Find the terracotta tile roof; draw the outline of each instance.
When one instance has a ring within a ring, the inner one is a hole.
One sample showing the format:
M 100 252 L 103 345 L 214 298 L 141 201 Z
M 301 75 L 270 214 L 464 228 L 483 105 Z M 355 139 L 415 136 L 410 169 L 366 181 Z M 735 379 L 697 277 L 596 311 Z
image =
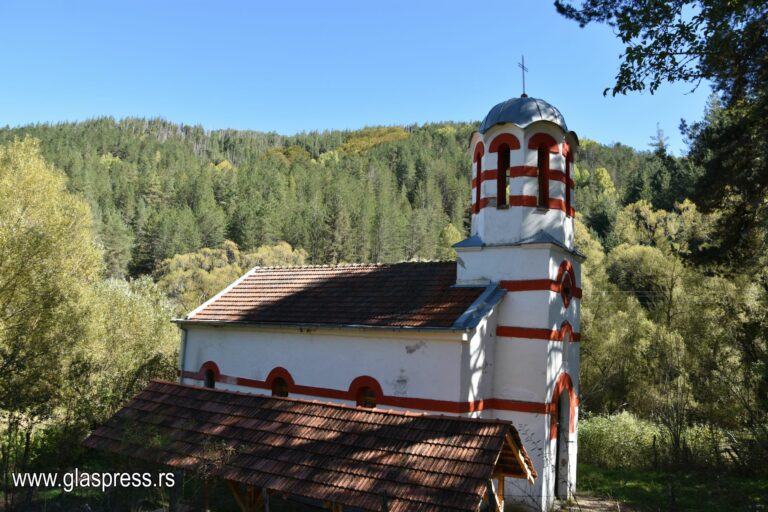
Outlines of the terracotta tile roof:
M 189 471 L 205 471 L 208 476 L 308 498 L 318 499 L 367 510 L 380 510 L 382 493 L 387 493 L 390 511 L 476 511 L 495 471 L 525 478 L 523 466 L 534 468 L 524 450 L 516 451 L 522 445 L 513 426 L 503 421 L 422 415 L 411 413 L 362 409 L 342 405 L 248 394 L 154 381 L 86 439 L 85 446 L 130 456 Z
M 484 291 L 484 287 L 458 288 L 453 286 L 456 280 L 456 264 L 452 262 L 427 262 L 384 265 L 356 265 L 255 268 L 224 292 L 190 314 L 183 322 L 237 322 L 275 324 L 310 324 L 446 328 L 450 328 Z

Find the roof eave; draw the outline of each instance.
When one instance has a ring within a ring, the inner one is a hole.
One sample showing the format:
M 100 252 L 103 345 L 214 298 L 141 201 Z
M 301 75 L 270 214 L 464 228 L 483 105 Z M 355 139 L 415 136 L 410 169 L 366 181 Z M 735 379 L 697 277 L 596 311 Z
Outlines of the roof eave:
M 346 329 L 371 330 L 401 332 L 415 332 L 419 331 L 432 332 L 448 332 L 465 333 L 473 327 L 455 327 L 455 323 L 451 326 L 408 326 L 386 325 L 348 324 L 302 323 L 257 322 L 245 321 L 200 320 L 185 318 L 175 318 L 170 321 L 182 327 L 192 325 L 221 327 L 225 326 L 244 327 L 262 327 L 292 329 Z
M 487 317 L 495 306 L 500 302 L 506 293 L 506 290 L 500 287 L 498 283 L 490 283 L 481 294 L 453 324 L 454 328 L 469 331 L 475 329 L 485 317 Z

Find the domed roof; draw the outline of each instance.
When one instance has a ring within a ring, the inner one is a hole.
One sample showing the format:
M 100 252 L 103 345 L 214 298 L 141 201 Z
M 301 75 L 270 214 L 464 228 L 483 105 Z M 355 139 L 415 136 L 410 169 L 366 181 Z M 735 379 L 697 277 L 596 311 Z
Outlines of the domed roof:
M 548 121 L 557 124 L 567 133 L 568 131 L 564 118 L 557 108 L 543 100 L 525 96 L 527 97 L 512 98 L 496 105 L 491 109 L 481 124 L 479 130 L 481 134 L 485 133 L 488 129 L 497 124 L 508 123 L 512 123 L 524 128 L 530 124 L 537 121 Z

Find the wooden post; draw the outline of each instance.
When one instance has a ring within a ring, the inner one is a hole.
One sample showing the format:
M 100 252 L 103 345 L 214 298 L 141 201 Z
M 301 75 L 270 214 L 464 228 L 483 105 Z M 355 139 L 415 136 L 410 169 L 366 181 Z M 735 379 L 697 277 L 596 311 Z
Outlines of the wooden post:
M 498 492 L 498 497 L 502 507 L 504 506 L 505 492 L 505 480 L 503 475 L 498 476 L 498 488 L 497 486 Z
M 252 510 L 247 498 L 241 494 L 237 483 L 231 480 L 227 480 L 227 485 L 241 512 L 251 512 Z
M 253 485 L 246 485 L 246 495 L 247 503 L 248 507 L 252 510 L 256 510 L 257 506 L 256 505 L 257 501 L 256 496 L 255 489 Z
M 487 479 L 487 493 L 489 500 L 490 507 L 496 512 L 502 512 L 502 506 L 499 502 L 498 498 L 494 490 L 493 485 L 492 479 Z
M 202 508 L 204 512 L 209 512 L 209 481 L 207 478 L 203 478 L 203 485 Z
M 263 488 L 261 492 L 263 502 L 264 512 L 270 512 L 270 508 L 269 497 L 268 489 L 264 488 Z

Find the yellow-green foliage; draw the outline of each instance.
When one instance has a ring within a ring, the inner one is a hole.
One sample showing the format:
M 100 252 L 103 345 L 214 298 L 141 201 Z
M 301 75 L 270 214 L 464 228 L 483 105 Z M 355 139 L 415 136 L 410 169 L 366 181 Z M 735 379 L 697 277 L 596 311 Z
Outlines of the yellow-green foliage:
M 646 201 L 642 200 L 627 206 L 619 212 L 616 220 L 615 231 L 616 237 L 619 242 L 630 244 L 641 244 L 655 246 L 665 251 L 673 251 L 679 254 L 688 254 L 693 247 L 704 247 L 709 244 L 715 215 L 704 215 L 698 211 L 695 204 L 688 200 L 676 204 L 674 211 L 656 210 Z
M 83 347 L 75 357 L 88 363 L 90 374 L 83 389 L 73 388 L 77 395 L 72 397 L 71 407 L 84 409 L 84 415 L 97 421 L 104 420 L 152 378 L 174 379 L 179 341 L 178 329 L 170 322 L 172 308 L 168 300 L 148 276 L 129 282 L 113 279 L 100 282 L 90 290 L 89 303 L 90 320 Z
M 173 378 L 178 334 L 170 322 L 170 309 L 165 298 L 148 277 L 132 282 L 101 279 L 102 257 L 94 240 L 90 209 L 83 200 L 66 190 L 66 177 L 42 160 L 37 141 L 26 139 L 0 147 L 0 366 L 5 370 L 0 385 L 0 412 L 9 431 L 0 441 L 2 453 L 15 453 L 12 440 L 29 436 L 34 444 L 41 424 L 49 431 L 65 432 L 72 442 L 79 443 L 78 435 L 96 421 L 103 419 L 153 377 Z M 6 470 L 14 470 L 19 462 L 14 454 L 6 462 Z
M 604 469 L 645 469 L 653 467 L 665 467 L 673 460 L 671 440 L 668 432 L 658 424 L 641 418 L 627 411 L 608 415 L 595 415 L 579 419 L 578 445 L 580 462 L 596 465 Z M 719 452 L 727 446 L 726 435 L 721 431 L 694 424 L 684 428 L 683 434 L 684 445 L 682 458 L 687 464 L 708 465 L 722 464 L 722 460 L 717 460 Z
M 439 240 L 438 259 L 451 261 L 456 259 L 456 253 L 452 246 L 462 240 L 463 236 L 462 232 L 449 222 L 443 229 L 440 234 Z
M 392 142 L 407 139 L 409 134 L 401 127 L 375 127 L 368 128 L 352 133 L 340 148 L 340 152 L 353 153 L 361 153 L 377 145 L 388 142 Z
M 48 408 L 60 385 L 62 360 L 73 346 L 81 342 L 87 315 L 87 305 L 83 299 L 85 289 L 97 279 L 101 266 L 101 257 L 92 238 L 90 209 L 83 200 L 66 191 L 66 177 L 42 160 L 37 141 L 26 139 L 0 147 L 0 355 L 0 364 L 5 371 L 0 387 L 0 409 Z
M 580 461 L 596 465 L 602 468 L 646 468 L 653 465 L 654 457 L 653 450 L 654 436 L 659 444 L 661 433 L 659 427 L 651 422 L 639 419 L 629 412 L 624 411 L 613 415 L 598 415 L 588 418 L 580 418 L 578 431 L 579 455 Z
M 253 266 L 293 266 L 305 264 L 306 250 L 294 249 L 286 242 L 262 246 L 250 253 L 242 253 L 234 242 L 226 241 L 218 248 L 205 248 L 193 253 L 177 255 L 160 263 L 155 273 L 158 285 L 174 303 L 176 315 L 184 315 L 217 293 Z

